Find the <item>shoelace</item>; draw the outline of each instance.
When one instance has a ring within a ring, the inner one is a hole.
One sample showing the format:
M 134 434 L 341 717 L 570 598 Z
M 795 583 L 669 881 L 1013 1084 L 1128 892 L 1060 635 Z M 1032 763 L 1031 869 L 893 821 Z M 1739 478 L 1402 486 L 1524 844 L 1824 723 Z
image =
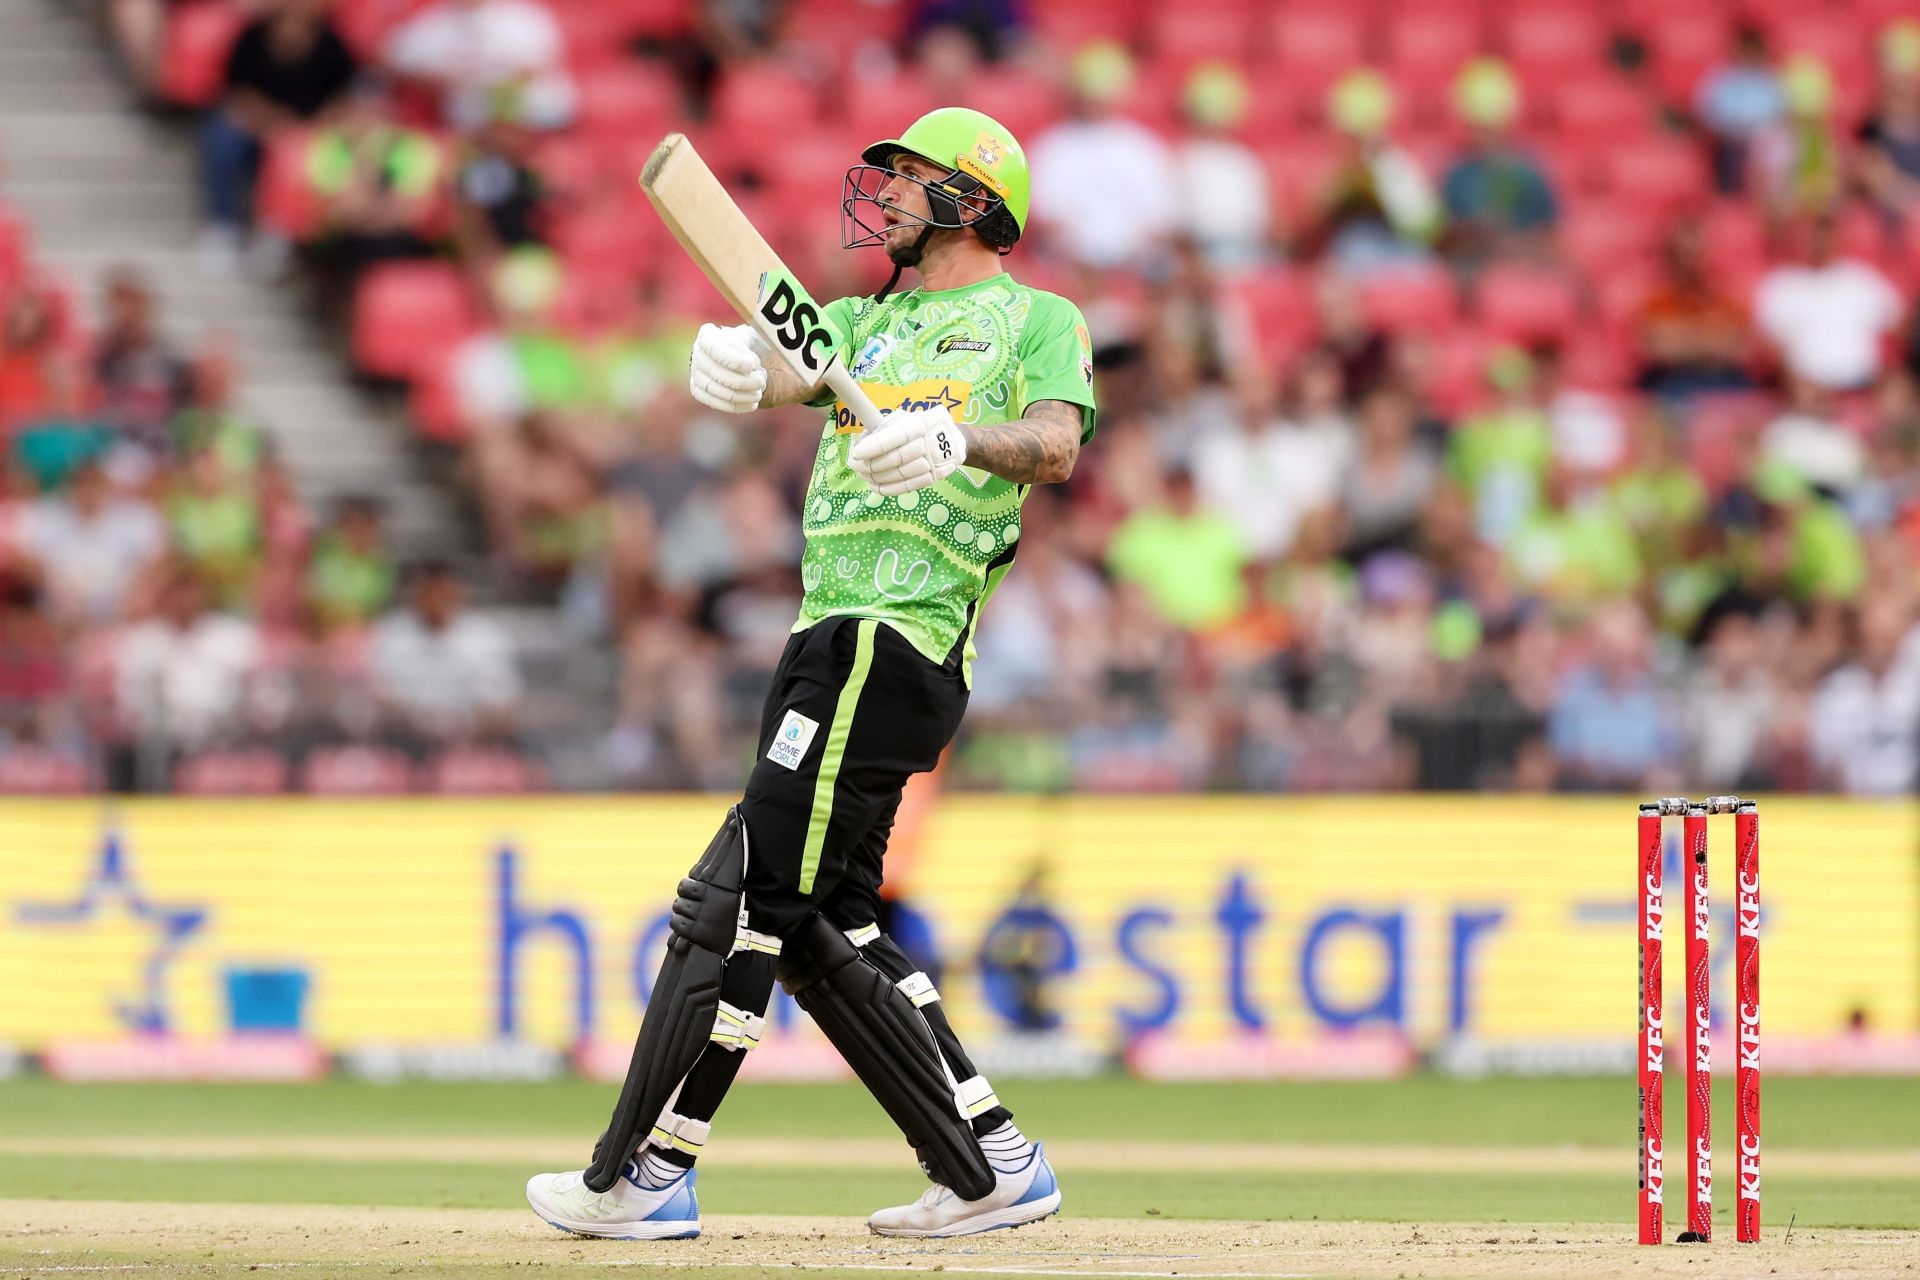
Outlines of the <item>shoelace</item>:
M 949 1188 L 938 1184 L 929 1186 L 920 1198 L 919 1205 L 924 1208 L 932 1208 L 937 1206 L 954 1194 Z

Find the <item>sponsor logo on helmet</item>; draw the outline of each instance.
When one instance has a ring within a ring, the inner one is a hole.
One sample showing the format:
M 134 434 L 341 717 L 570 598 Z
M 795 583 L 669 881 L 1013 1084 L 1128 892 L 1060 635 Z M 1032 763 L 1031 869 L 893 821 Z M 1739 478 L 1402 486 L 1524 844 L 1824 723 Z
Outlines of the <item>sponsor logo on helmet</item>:
M 955 157 L 956 167 L 974 177 L 1004 200 L 1010 196 L 1010 189 L 998 172 L 1007 152 L 1003 141 L 991 132 L 983 131 L 969 150 L 963 151 Z

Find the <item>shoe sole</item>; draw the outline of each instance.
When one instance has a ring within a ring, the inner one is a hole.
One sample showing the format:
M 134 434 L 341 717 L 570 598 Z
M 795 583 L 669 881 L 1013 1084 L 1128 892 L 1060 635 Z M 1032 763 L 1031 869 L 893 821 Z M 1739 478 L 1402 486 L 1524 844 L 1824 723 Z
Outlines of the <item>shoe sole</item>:
M 638 1221 L 617 1223 L 588 1223 L 574 1222 L 551 1214 L 529 1196 L 529 1204 L 539 1218 L 558 1231 L 578 1237 L 620 1240 L 671 1240 L 696 1238 L 702 1233 L 697 1220 Z
M 1062 1200 L 1061 1193 L 1057 1190 L 1040 1200 L 1009 1206 L 935 1229 L 883 1228 L 869 1224 L 869 1230 L 876 1235 L 897 1238 L 945 1238 L 978 1234 L 1001 1229 L 1014 1229 L 1040 1221 L 1059 1212 Z
M 674 1240 L 697 1238 L 701 1233 L 699 1225 L 682 1222 L 645 1222 L 614 1224 L 579 1224 L 556 1219 L 536 1211 L 537 1215 L 550 1226 L 563 1233 L 579 1237 L 616 1240 Z

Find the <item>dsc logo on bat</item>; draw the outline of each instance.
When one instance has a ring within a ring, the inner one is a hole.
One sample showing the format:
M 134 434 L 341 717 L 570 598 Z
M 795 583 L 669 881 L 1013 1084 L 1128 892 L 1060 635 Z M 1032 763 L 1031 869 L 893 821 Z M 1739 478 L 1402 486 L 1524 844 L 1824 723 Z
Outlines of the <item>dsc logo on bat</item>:
M 763 333 L 796 360 L 805 373 L 816 376 L 823 373 L 833 348 L 833 335 L 821 322 L 820 310 L 791 279 L 785 275 L 769 272 L 762 275 L 757 315 L 764 323 Z

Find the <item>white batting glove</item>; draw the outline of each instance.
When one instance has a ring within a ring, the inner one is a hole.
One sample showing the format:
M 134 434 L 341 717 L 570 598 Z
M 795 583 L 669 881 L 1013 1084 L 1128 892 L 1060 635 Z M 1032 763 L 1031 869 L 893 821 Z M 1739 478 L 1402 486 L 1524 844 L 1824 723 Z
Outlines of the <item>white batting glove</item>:
M 966 438 L 945 406 L 921 410 L 900 410 L 887 415 L 880 429 L 864 431 L 849 450 L 849 465 L 883 495 L 897 496 L 943 480 L 966 461 Z
M 723 412 L 748 413 L 759 406 L 769 378 L 760 358 L 763 344 L 749 325 L 723 327 L 709 323 L 702 325 L 694 342 L 690 361 L 689 388 L 694 398 L 704 405 Z

